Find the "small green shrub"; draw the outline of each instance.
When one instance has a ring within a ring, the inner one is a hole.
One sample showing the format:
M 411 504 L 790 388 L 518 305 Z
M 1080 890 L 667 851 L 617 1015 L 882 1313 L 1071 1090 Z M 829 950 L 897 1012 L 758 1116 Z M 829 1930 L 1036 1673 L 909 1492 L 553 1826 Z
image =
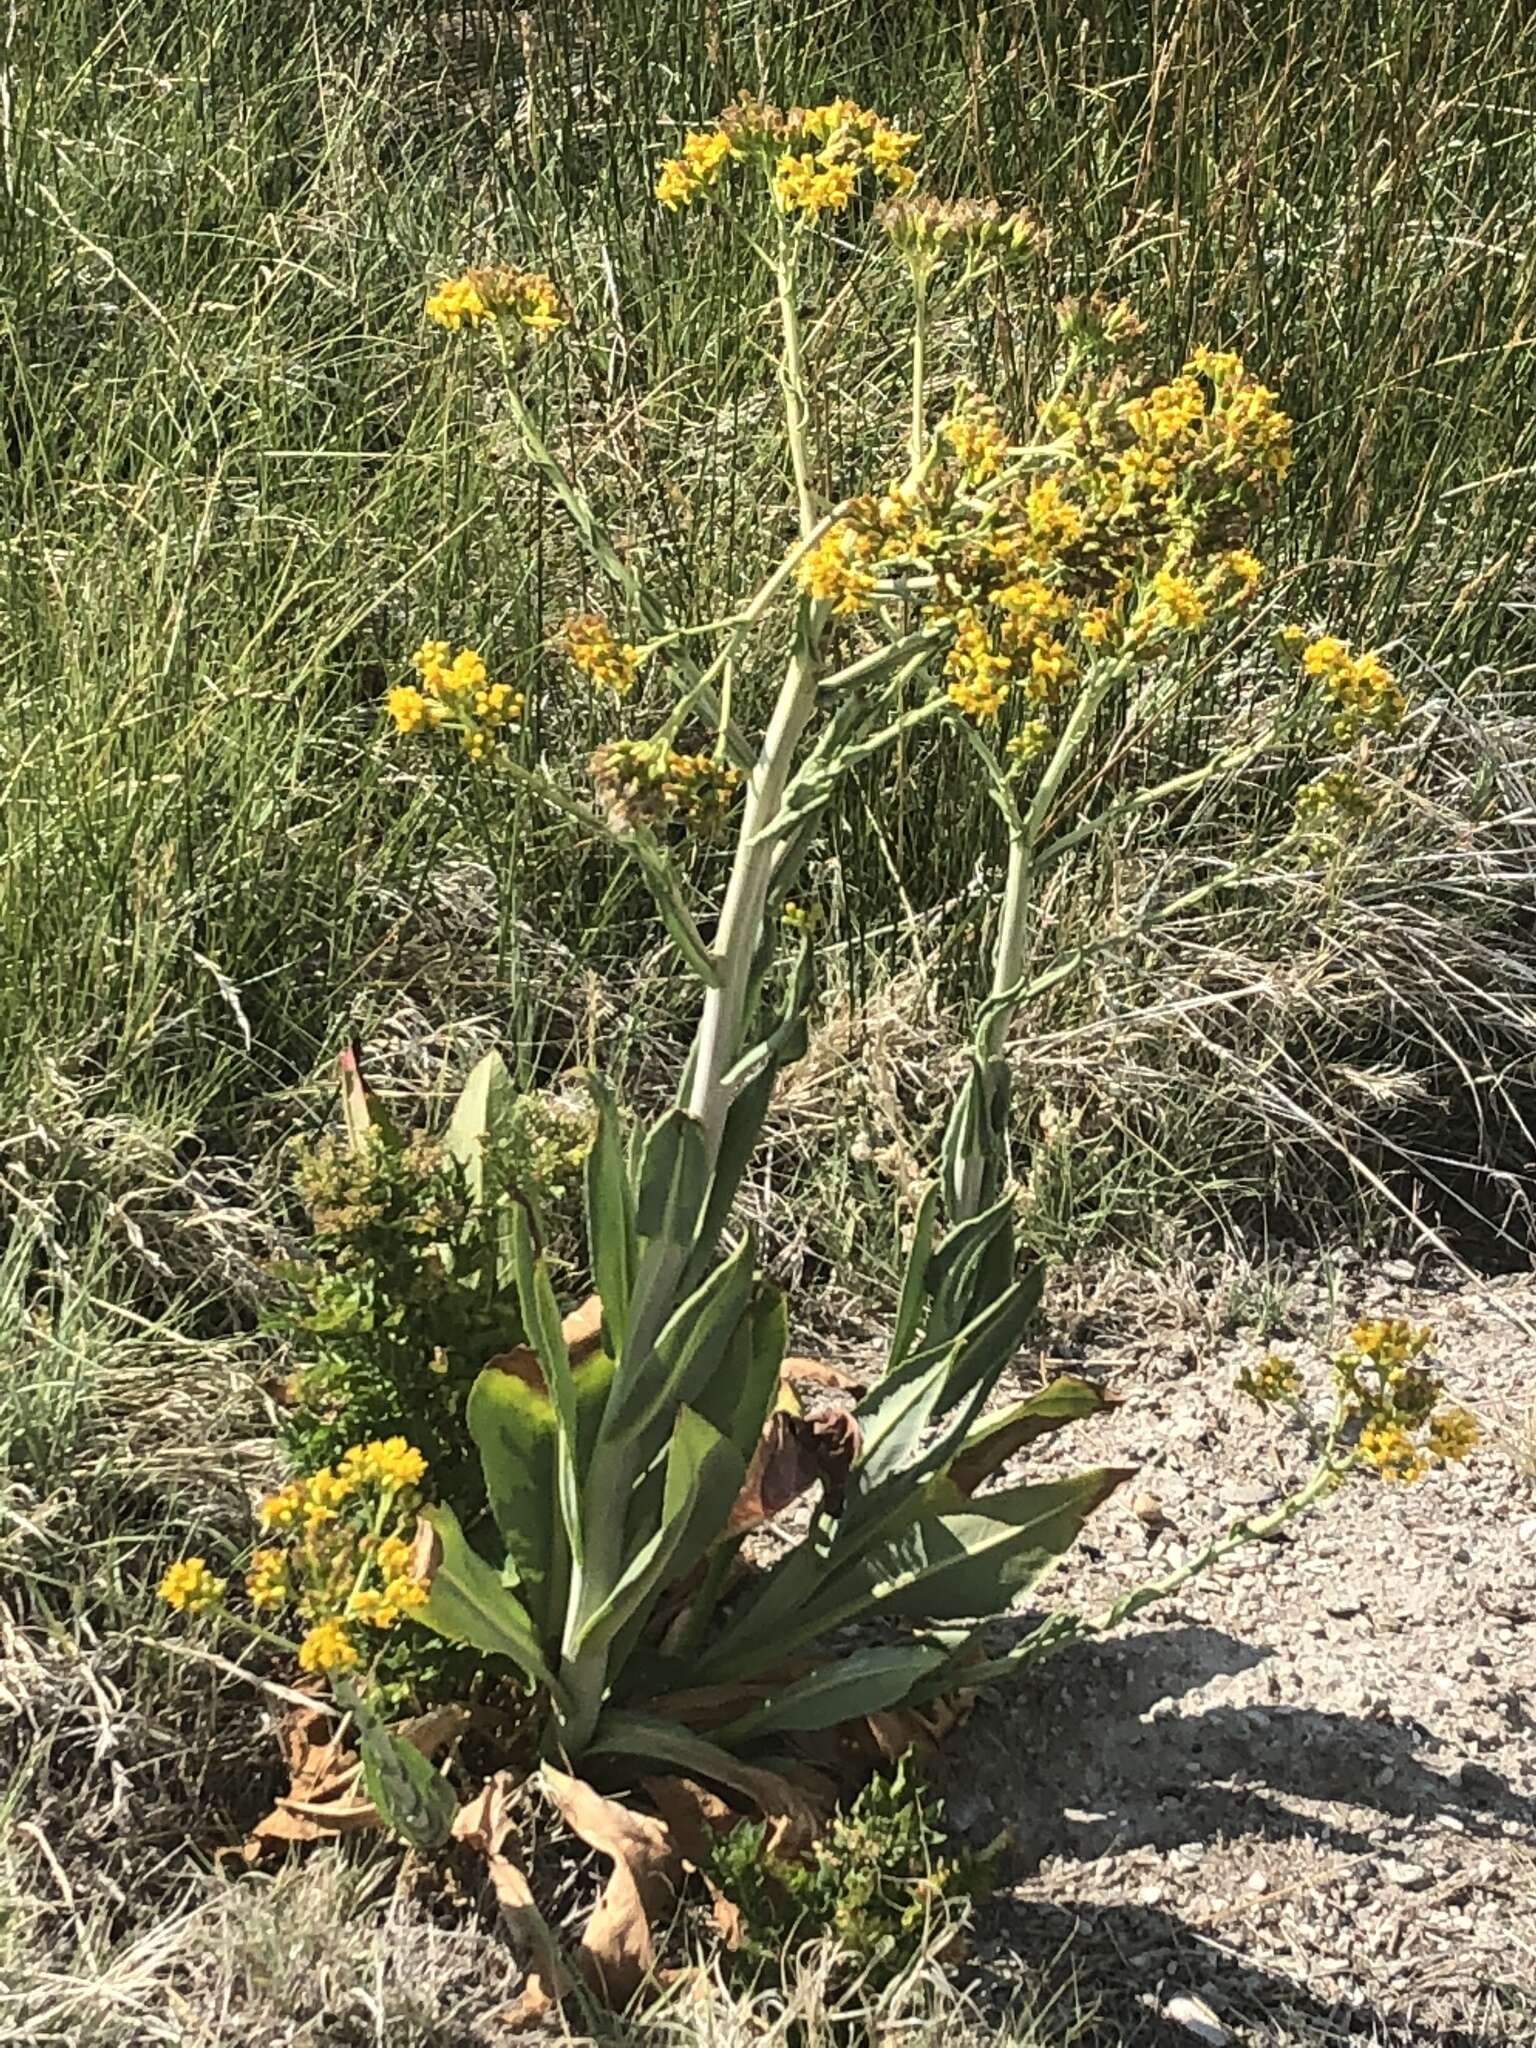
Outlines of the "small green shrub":
M 739 1961 L 753 1968 L 780 1963 L 787 1949 L 820 1936 L 834 1943 L 841 1959 L 872 1987 L 890 1982 L 912 1966 L 934 1935 L 962 1922 L 972 1901 L 991 1886 L 998 1845 L 981 1852 L 956 1847 L 946 1839 L 941 1804 L 928 1797 L 903 1760 L 891 1774 L 874 1777 L 833 1820 L 805 1859 L 785 1859 L 769 1851 L 765 1823 L 745 1822 L 718 1840 L 708 1874 L 740 1916 Z

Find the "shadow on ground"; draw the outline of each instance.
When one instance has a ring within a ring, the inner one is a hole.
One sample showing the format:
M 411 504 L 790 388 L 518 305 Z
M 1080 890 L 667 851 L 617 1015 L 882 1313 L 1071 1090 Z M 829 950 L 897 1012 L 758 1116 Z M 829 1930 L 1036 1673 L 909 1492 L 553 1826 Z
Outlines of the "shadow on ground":
M 1316 1850 L 1319 1885 L 1354 1858 L 1365 1876 L 1392 1850 L 1393 1824 L 1443 1819 L 1460 1839 L 1506 1842 L 1510 1831 L 1536 1828 L 1536 1808 L 1493 1771 L 1464 1763 L 1455 1775 L 1428 1768 L 1418 1753 L 1435 1738 L 1414 1720 L 1393 1718 L 1387 1701 L 1360 1715 L 1278 1704 L 1179 1703 L 1217 1680 L 1254 1672 L 1271 1653 L 1215 1628 L 1181 1626 L 1067 1650 L 1002 1704 L 981 1708 L 940 1765 L 951 1822 L 976 1840 L 1008 1827 L 1003 1891 L 987 1909 L 978 1948 L 984 1998 L 1023 1974 L 1059 1988 L 1070 1979 L 1101 2005 L 1103 2017 L 1075 2039 L 1112 2048 L 1189 2048 L 1199 2037 L 1159 2012 L 1172 1992 L 1202 1995 L 1243 2043 L 1375 2042 L 1397 2048 L 1479 2048 L 1536 2038 L 1536 2004 L 1528 1991 L 1489 1984 L 1461 1999 L 1478 2013 L 1419 2012 L 1390 1998 L 1373 2005 L 1368 1972 L 1365 2002 L 1332 1996 L 1321 1972 L 1285 1974 L 1246 1954 L 1238 1925 L 1229 1943 L 1184 1921 L 1174 1903 L 1137 1897 L 1156 1864 L 1146 1856 L 1119 1870 L 1115 1859 L 1187 1849 L 1225 1859 L 1224 1880 L 1239 1885 L 1257 1844 L 1286 1844 L 1288 1877 Z M 1048 1897 L 1039 1896 L 1041 1867 L 1050 1862 Z M 1258 1897 L 1243 1904 L 1250 1915 L 1266 1910 Z

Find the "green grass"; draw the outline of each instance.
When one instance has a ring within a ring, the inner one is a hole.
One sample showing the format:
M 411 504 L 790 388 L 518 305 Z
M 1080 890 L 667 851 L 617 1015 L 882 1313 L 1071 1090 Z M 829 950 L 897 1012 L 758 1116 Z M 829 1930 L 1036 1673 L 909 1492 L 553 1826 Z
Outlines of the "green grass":
M 420 290 L 439 266 L 496 252 L 548 263 L 576 297 L 581 322 L 540 380 L 550 431 L 674 601 L 707 612 L 778 546 L 783 462 L 768 410 L 762 287 L 738 238 L 648 204 L 650 170 L 670 131 L 749 86 L 797 99 L 844 86 L 925 127 L 939 184 L 1027 199 L 1056 231 L 1050 278 L 941 335 L 941 370 L 977 344 L 1004 401 L 1023 401 L 1045 356 L 1052 293 L 1095 286 L 1133 296 L 1170 361 L 1196 336 L 1241 343 L 1299 417 L 1298 480 L 1268 548 L 1284 610 L 1326 613 L 1389 647 L 1444 736 L 1418 837 L 1385 884 L 1429 905 L 1399 1018 L 1363 1030 L 1358 986 L 1345 1016 L 1236 995 L 1299 949 L 1330 982 L 1359 938 L 1356 900 L 1282 887 L 1242 919 L 1174 935 L 1175 961 L 1136 956 L 1111 991 L 1117 1015 L 1151 1014 L 1110 1098 L 1070 1080 L 1066 1111 L 1104 1139 L 1042 1212 L 1041 1241 L 1066 1250 L 1150 1227 L 1149 1145 L 1164 1205 L 1202 1229 L 1243 1199 L 1372 1201 L 1347 1159 L 1312 1190 L 1284 1116 L 1242 1097 L 1278 1048 L 1278 1094 L 1315 1116 L 1339 1092 L 1331 1068 L 1411 1069 L 1405 1095 L 1454 1093 L 1462 1130 L 1407 1113 L 1363 1118 L 1359 1149 L 1388 1173 L 1397 1147 L 1505 1168 L 1528 1161 L 1531 979 L 1510 949 L 1526 938 L 1536 438 L 1534 47 L 1520 7 L 1298 6 L 1261 34 L 1245 9 L 1037 8 L 706 6 L 699 12 L 612 4 L 500 14 L 336 6 L 92 9 L 50 0 L 13 25 L 1 240 L 14 290 L 0 314 L 8 445 L 0 624 L 11 678 L 0 879 L 0 1034 L 11 1053 L 0 1101 L 9 1120 L 58 1079 L 109 1112 L 222 1136 L 275 1118 L 352 1023 L 368 1037 L 408 1013 L 416 1036 L 479 1017 L 535 1071 L 578 1056 L 593 986 L 663 1028 L 649 909 L 606 847 L 380 743 L 378 693 L 424 630 L 472 636 L 540 699 L 528 745 L 555 758 L 583 754 L 602 734 L 541 647 L 554 617 L 584 593 L 568 541 L 517 463 L 487 387 L 419 321 Z M 940 992 L 977 947 L 998 840 L 986 801 L 949 751 L 870 775 L 823 871 L 833 962 L 857 993 L 915 947 Z M 814 382 L 830 492 L 878 475 L 896 428 L 895 314 L 880 276 L 845 236 Z M 1062 942 L 1171 858 L 1202 858 L 1198 844 L 1125 851 L 1073 881 Z M 1452 985 L 1439 956 L 1486 938 L 1511 1002 Z M 1036 1020 L 1046 1049 L 1104 1016 L 1105 987 L 1054 1002 Z M 1459 830 L 1495 787 L 1483 860 L 1456 860 Z M 1160 1017 L 1171 991 L 1206 1012 L 1205 1045 Z M 1262 836 L 1285 792 L 1273 789 L 1221 830 Z M 1204 712 L 1218 718 L 1233 676 L 1211 675 Z M 645 1029 L 606 1056 L 644 1063 Z
M 940 331 L 941 370 L 975 345 L 1002 400 L 1021 403 L 1046 357 L 1053 295 L 1096 287 L 1134 297 L 1170 362 L 1195 338 L 1241 345 L 1298 418 L 1297 478 L 1266 545 L 1278 614 L 1324 614 L 1387 648 L 1420 705 L 1402 747 L 1421 766 L 1401 833 L 1366 872 L 1269 874 L 1237 914 L 1185 919 L 1041 1009 L 1020 1059 L 1036 1241 L 1060 1253 L 1266 1228 L 1318 1237 L 1387 1227 L 1412 1192 L 1451 1229 L 1524 1231 L 1536 1142 L 1536 24 L 1522 0 L 996 5 L 934 0 L 583 0 L 505 8 L 37 0 L 0 22 L 0 637 L 8 709 L 0 740 L 0 1206 L 9 1244 L 0 1321 L 6 1670 L 15 1817 L 41 1824 L 73 1890 L 66 1900 L 31 1835 L 11 1827 L 4 1890 L 13 1955 L 45 1958 L 3 2021 L 19 2040 L 73 1970 L 80 2042 L 136 2037 L 189 1963 L 154 1927 L 187 1907 L 184 1838 L 208 1839 L 261 1740 L 240 1688 L 166 1650 L 148 1588 L 173 1550 L 232 1536 L 269 1450 L 250 1327 L 280 1141 L 329 1114 L 329 1056 L 355 1027 L 389 1089 L 423 1097 L 493 1037 L 533 1076 L 597 1056 L 652 1089 L 681 1033 L 647 904 L 608 847 L 380 737 L 379 694 L 424 632 L 475 639 L 538 702 L 527 745 L 557 761 L 584 755 L 604 732 L 543 649 L 550 623 L 585 594 L 570 543 L 518 462 L 488 386 L 420 322 L 423 286 L 460 260 L 503 254 L 556 271 L 581 316 L 537 385 L 550 433 L 674 603 L 709 610 L 782 544 L 783 460 L 770 409 L 762 283 L 731 232 L 660 215 L 646 191 L 667 137 L 746 87 L 789 101 L 847 89 L 926 131 L 939 186 L 1029 202 L 1055 229 L 1052 270 L 993 320 L 978 301 Z M 901 778 L 870 774 L 826 857 L 828 1019 L 788 1096 L 755 1199 L 779 1261 L 834 1300 L 886 1285 L 893 1181 L 923 1169 L 999 851 L 993 816 L 949 753 L 914 751 Z M 814 390 L 831 494 L 880 474 L 899 424 L 896 308 L 852 236 L 836 251 Z M 1263 843 L 1290 792 L 1276 779 L 1077 869 L 1049 905 L 1063 946 L 1141 894 Z M 1195 725 L 1205 731 L 1242 687 L 1246 658 L 1205 678 Z M 235 1996 L 264 2000 L 259 1926 Z

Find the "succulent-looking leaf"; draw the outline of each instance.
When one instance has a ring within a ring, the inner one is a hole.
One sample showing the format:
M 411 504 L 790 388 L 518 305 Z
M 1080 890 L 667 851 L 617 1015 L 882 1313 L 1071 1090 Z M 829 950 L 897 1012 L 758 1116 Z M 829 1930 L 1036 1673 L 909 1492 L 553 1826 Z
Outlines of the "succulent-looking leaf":
M 636 1227 L 640 1238 L 661 1242 L 682 1252 L 690 1251 L 708 1192 L 709 1168 L 701 1122 L 681 1108 L 672 1108 L 659 1119 L 646 1138 L 639 1171 L 636 1206 Z
M 958 1494 L 969 1496 L 1017 1452 L 1051 1432 L 1106 1410 L 1115 1402 L 1105 1390 L 1084 1379 L 1065 1374 L 1013 1406 L 983 1420 L 968 1435 L 946 1472 Z
M 779 1395 L 788 1327 L 783 1291 L 757 1280 L 744 1315 L 720 1365 L 694 1395 L 690 1403 L 730 1441 L 746 1461 L 754 1456 L 766 1423 Z
M 505 1656 L 533 1680 L 560 1698 L 560 1688 L 544 1662 L 528 1611 L 502 1581 L 500 1574 L 469 1545 L 451 1508 L 441 1503 L 422 1510 L 411 1563 L 411 1575 L 427 1587 L 427 1599 L 415 1612 L 415 1618 L 452 1642 L 468 1644 L 488 1655 Z
M 597 1130 L 584 1166 L 588 1237 L 592 1276 L 608 1332 L 609 1348 L 617 1357 L 624 1343 L 637 1260 L 636 1227 L 633 1198 L 627 1170 L 617 1108 L 611 1090 L 594 1076 L 587 1083 L 597 1109 Z
M 535 1251 L 531 1221 L 525 1207 L 519 1202 L 512 1216 L 512 1246 L 518 1295 L 524 1324 L 553 1406 L 556 1425 L 556 1497 L 571 1559 L 579 1570 L 584 1557 L 585 1533 L 582 1521 L 580 1479 L 577 1463 L 578 1425 L 576 1391 L 562 1319 L 549 1279 L 545 1260 Z
M 904 1362 L 917 1338 L 927 1293 L 929 1267 L 941 1187 L 936 1181 L 927 1188 L 918 1205 L 886 1365 L 886 1372 L 897 1370 Z
M 494 1190 L 487 1182 L 487 1154 L 513 1134 L 519 1094 L 499 1052 L 492 1051 L 479 1061 L 468 1076 L 451 1116 L 443 1141 L 445 1151 L 463 1167 L 469 1192 L 475 1203 L 483 1203 Z
M 785 1686 L 717 1733 L 722 1743 L 731 1743 L 774 1732 L 807 1732 L 832 1727 L 844 1721 L 899 1706 L 913 1688 L 948 1661 L 946 1651 L 933 1643 L 907 1643 L 858 1649 Z
M 595 1644 L 608 1642 L 671 1579 L 689 1570 L 723 1527 L 744 1476 L 744 1461 L 731 1444 L 701 1416 L 685 1406 L 679 1408 L 667 1450 L 660 1527 L 630 1558 L 611 1592 L 591 1614 L 584 1616 L 568 1649 L 573 1657 Z
M 475 1378 L 466 1401 L 465 1422 L 480 1458 L 488 1500 L 520 1592 L 542 1636 L 556 1634 L 562 1615 L 566 1576 L 563 1531 L 558 1509 L 558 1445 L 555 1412 L 535 1365 L 536 1387 L 520 1374 L 507 1371 L 505 1358 L 494 1360 Z M 575 1367 L 579 1470 L 583 1469 L 599 1423 L 613 1371 L 612 1360 L 599 1351 Z
M 605 1441 L 635 1443 L 672 1405 L 694 1401 L 708 1388 L 712 1377 L 743 1321 L 752 1289 L 754 1249 L 750 1238 L 744 1238 L 735 1251 L 679 1306 L 659 1334 L 648 1357 L 632 1351 L 620 1361 L 603 1426 Z
M 886 1536 L 828 1586 L 825 1597 L 839 1623 L 866 1612 L 928 1620 L 977 1618 L 1005 1613 L 1075 1541 L 1088 1515 L 1134 1473 L 1125 1468 L 1096 1468 L 1065 1479 L 1008 1489 L 954 1511 L 924 1511 L 906 1528 Z
M 448 1838 L 458 1803 L 451 1788 L 417 1744 L 390 1729 L 359 1694 L 352 1693 L 348 1701 L 358 1728 L 363 1782 L 386 1827 L 413 1848 L 427 1851 L 437 1847 Z

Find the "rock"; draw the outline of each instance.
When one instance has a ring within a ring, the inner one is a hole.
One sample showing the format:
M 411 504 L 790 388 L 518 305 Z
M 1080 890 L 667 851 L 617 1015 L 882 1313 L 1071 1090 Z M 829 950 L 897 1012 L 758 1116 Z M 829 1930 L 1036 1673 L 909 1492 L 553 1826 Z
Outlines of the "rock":
M 1139 1903 L 1146 1907 L 1154 1907 L 1161 1903 L 1165 1896 L 1164 1888 L 1156 1883 L 1147 1883 L 1140 1887 L 1138 1894 Z
M 1245 1891 L 1260 1897 L 1269 1890 L 1269 1878 L 1265 1872 L 1257 1870 L 1249 1874 L 1245 1881 Z
M 1383 1276 L 1398 1283 L 1412 1283 L 1417 1277 L 1416 1269 L 1412 1261 L 1400 1258 L 1386 1261 L 1381 1269 Z
M 1222 1486 L 1222 1500 L 1229 1505 L 1241 1508 L 1256 1508 L 1268 1504 L 1276 1498 L 1275 1486 L 1260 1482 L 1234 1482 Z
M 1359 1615 L 1364 1611 L 1360 1601 L 1341 1595 L 1328 1598 L 1323 1601 L 1324 1612 L 1332 1618 L 1342 1620 L 1349 1619 Z
M 1223 2048 L 1235 2038 L 1205 2001 L 1189 1993 L 1177 1993 L 1166 2000 L 1162 2008 L 1163 2017 L 1209 2048 Z
M 1405 1890 L 1423 1889 L 1431 1880 L 1431 1873 L 1423 1866 L 1412 1862 L 1385 1858 L 1380 1865 L 1381 1874 L 1389 1882 Z

